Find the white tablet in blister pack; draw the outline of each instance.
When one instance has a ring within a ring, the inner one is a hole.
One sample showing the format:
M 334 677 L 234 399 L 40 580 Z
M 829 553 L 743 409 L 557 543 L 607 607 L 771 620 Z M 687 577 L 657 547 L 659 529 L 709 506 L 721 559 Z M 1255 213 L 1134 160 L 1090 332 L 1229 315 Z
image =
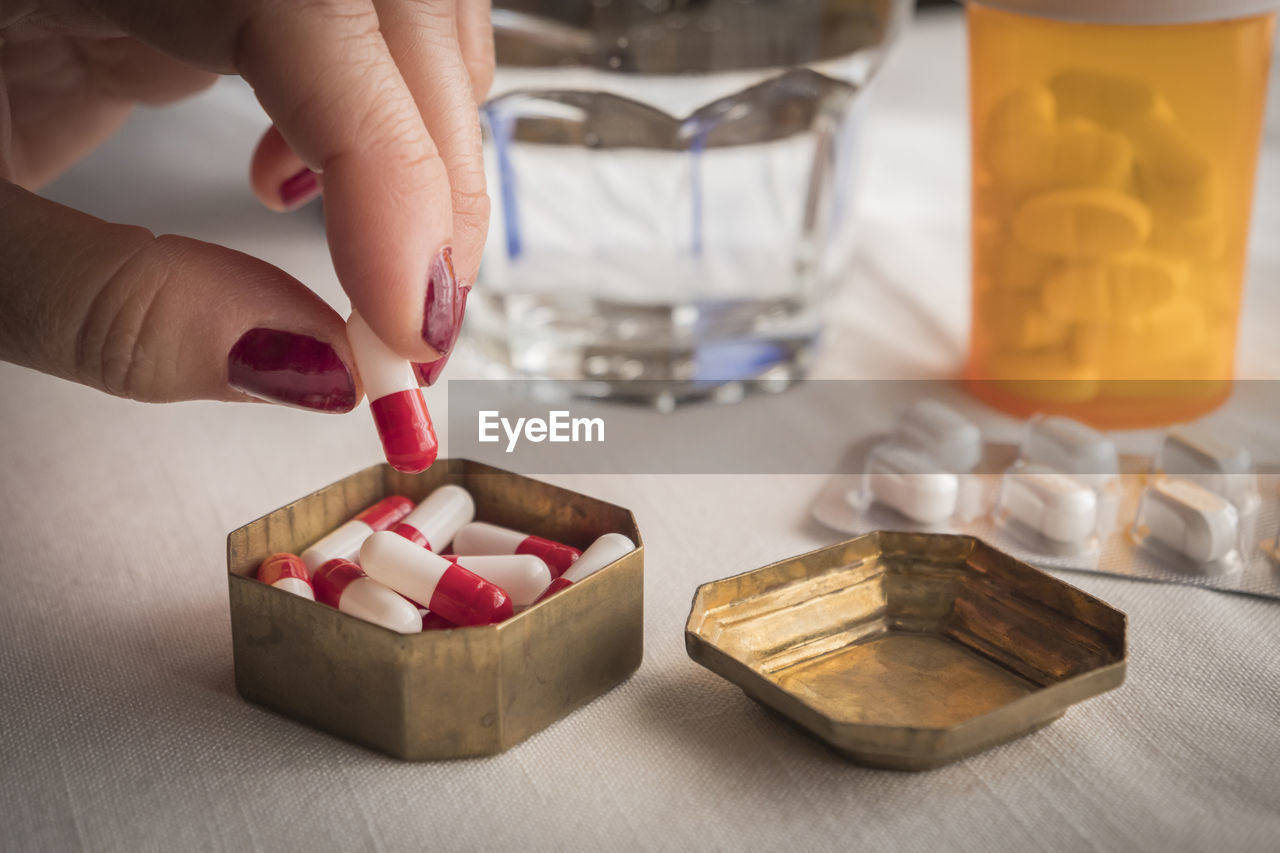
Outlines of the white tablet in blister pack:
M 1103 489 L 1114 480 L 1119 471 L 1118 453 L 1113 441 L 1087 425 L 1063 416 L 1035 417 L 1027 424 L 1020 450 L 1021 459 L 1030 463 L 1039 463 L 1075 477 L 1095 489 Z
M 1097 497 L 1093 489 L 1075 478 L 1043 465 L 1018 462 L 1003 477 L 996 515 L 997 521 L 1044 537 L 1055 545 L 1083 549 L 1089 544 L 1097 525 Z

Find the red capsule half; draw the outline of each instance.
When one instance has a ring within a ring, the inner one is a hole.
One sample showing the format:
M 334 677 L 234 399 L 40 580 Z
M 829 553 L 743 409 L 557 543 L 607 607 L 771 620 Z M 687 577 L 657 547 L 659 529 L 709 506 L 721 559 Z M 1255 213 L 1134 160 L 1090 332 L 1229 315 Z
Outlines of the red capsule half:
M 438 443 L 427 407 L 420 388 L 413 388 L 384 396 L 371 402 L 370 406 L 387 460 L 395 469 L 405 473 L 418 473 L 425 470 L 433 464 L 438 454 Z
M 349 584 L 368 575 L 356 564 L 344 559 L 334 559 L 325 563 L 315 572 L 313 584 L 318 602 L 337 608 L 343 592 Z
M 289 553 L 277 553 L 266 558 L 260 565 L 257 571 L 257 580 L 308 599 L 315 600 L 311 580 L 311 575 L 306 565 L 299 556 Z
M 409 524 L 401 522 L 390 528 L 391 532 L 395 533 L 423 548 L 430 550 L 430 544 L 426 536 L 421 533 L 417 528 Z
M 414 503 L 407 497 L 395 495 L 381 500 L 357 514 L 354 519 L 364 522 L 374 531 L 380 531 L 388 529 L 408 515 L 414 507 Z
M 502 589 L 455 563 L 442 574 L 430 602 L 427 606 L 430 612 L 437 613 L 457 625 L 485 625 L 503 621 L 513 615 L 514 607 L 508 595 Z
M 531 555 L 542 559 L 557 577 L 562 574 L 578 559 L 581 554 L 579 550 L 566 545 L 532 535 L 525 538 L 516 549 L 515 554 Z
M 574 583 L 561 577 L 555 579 L 538 598 L 534 603 L 538 603 L 563 590 L 569 588 Z

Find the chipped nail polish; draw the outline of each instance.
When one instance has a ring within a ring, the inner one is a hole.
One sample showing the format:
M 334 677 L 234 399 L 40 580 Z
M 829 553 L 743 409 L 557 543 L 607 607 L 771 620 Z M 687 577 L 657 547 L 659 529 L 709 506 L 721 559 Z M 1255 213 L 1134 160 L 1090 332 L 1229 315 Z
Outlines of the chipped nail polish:
M 269 402 L 327 412 L 343 412 L 351 410 L 356 405 L 356 391 L 352 373 L 330 345 L 314 338 L 295 333 L 265 328 L 254 328 L 244 333 L 232 348 L 228 357 L 228 384 L 239 391 Z
M 457 328 L 461 320 L 460 303 L 462 299 L 457 281 L 454 274 L 450 248 L 445 246 L 432 262 L 427 284 L 422 331 L 424 341 L 443 355 L 447 354 L 457 336 Z
M 452 335 L 442 352 L 442 356 L 435 361 L 415 364 L 415 368 L 422 384 L 428 387 L 434 385 L 443 371 L 460 334 L 466 303 L 470 290 L 470 286 L 465 286 L 458 289 L 458 294 Z

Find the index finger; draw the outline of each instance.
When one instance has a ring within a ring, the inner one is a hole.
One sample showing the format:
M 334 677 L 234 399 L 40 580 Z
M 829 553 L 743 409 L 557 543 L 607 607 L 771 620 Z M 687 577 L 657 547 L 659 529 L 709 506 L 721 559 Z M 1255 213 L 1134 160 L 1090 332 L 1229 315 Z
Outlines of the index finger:
M 452 223 L 451 193 L 447 172 L 410 93 L 380 33 L 378 17 L 370 0 L 328 0 L 322 3 L 271 3 L 262 5 L 242 24 L 235 65 L 291 147 L 309 167 L 323 175 L 328 240 L 335 270 L 354 307 L 388 346 L 411 362 L 430 361 L 440 354 L 423 339 L 423 319 L 429 300 L 456 289 L 449 261 Z

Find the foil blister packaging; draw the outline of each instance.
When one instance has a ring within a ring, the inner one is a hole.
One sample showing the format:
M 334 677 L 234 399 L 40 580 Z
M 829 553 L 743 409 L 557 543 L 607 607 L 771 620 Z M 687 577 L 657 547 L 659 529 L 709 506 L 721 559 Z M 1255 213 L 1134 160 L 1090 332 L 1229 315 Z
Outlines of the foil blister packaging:
M 1249 450 L 1201 426 L 1170 428 L 1153 441 L 1149 454 L 1118 453 L 1112 439 L 1066 417 L 1037 417 L 1026 423 L 1020 444 L 988 441 L 966 417 L 935 400 L 920 400 L 908 407 L 891 433 L 866 437 L 851 448 L 841 473 L 828 480 L 811 507 L 816 520 L 842 533 L 855 534 L 876 530 L 967 533 L 1041 568 L 1085 571 L 1204 587 L 1280 599 L 1280 466 L 1255 463 Z

